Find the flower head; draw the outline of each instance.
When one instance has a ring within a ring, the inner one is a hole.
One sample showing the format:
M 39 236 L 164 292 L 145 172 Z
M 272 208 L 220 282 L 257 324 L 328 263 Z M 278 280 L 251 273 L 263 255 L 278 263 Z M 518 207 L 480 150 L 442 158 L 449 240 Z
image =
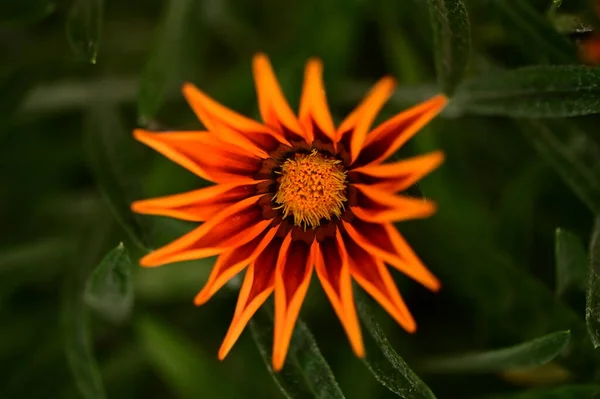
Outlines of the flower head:
M 266 56 L 259 54 L 252 60 L 262 124 L 247 118 L 219 104 L 191 84 L 184 84 L 183 92 L 193 110 L 206 127 L 207 131 L 169 132 L 155 133 L 143 130 L 135 130 L 134 137 L 204 179 L 214 182 L 212 186 L 181 194 L 135 202 L 132 207 L 135 212 L 167 216 L 203 223 L 191 232 L 142 258 L 140 264 L 148 267 L 219 255 L 207 283 L 194 300 L 197 305 L 203 304 L 231 278 L 246 269 L 232 323 L 219 351 L 219 359 L 226 356 L 257 309 L 274 293 L 275 307 L 273 365 L 277 371 L 282 368 L 296 320 L 314 270 L 346 332 L 356 356 L 364 356 L 364 350 L 352 292 L 352 278 L 380 303 L 410 333 L 416 329 L 415 322 L 396 287 L 386 265 L 390 265 L 432 290 L 439 289 L 439 282 L 425 267 L 393 225 L 397 221 L 427 217 L 436 210 L 433 202 L 398 194 L 442 163 L 443 155 L 439 152 L 390 163 L 383 162 L 443 109 L 448 101 L 442 94 L 398 114 L 371 131 L 371 123 L 394 90 L 394 80 L 388 77 L 379 81 L 355 110 L 336 129 L 329 112 L 323 87 L 321 61 L 313 59 L 307 63 L 298 117 L 293 113 L 285 99 Z

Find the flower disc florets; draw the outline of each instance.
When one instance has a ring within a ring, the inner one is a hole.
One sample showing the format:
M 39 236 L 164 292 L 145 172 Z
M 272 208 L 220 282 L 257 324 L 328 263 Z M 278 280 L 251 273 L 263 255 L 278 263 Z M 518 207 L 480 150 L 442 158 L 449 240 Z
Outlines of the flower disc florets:
M 295 226 L 301 226 L 305 228 L 314 228 L 320 225 L 322 219 L 331 220 L 335 217 L 339 218 L 342 214 L 346 200 L 346 173 L 340 160 L 322 154 L 316 149 L 307 154 L 296 153 L 282 164 L 279 181 L 279 187 L 273 199 L 278 204 L 278 208 L 282 209 L 284 218 L 292 215 Z

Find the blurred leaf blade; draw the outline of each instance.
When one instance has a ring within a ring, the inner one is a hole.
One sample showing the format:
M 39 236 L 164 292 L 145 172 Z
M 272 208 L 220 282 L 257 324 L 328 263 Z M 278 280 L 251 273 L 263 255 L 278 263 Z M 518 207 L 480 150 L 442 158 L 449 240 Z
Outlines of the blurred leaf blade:
M 137 180 L 133 176 L 133 169 L 134 163 L 131 159 L 131 153 L 128 141 L 132 141 L 131 135 L 124 130 L 117 112 L 112 106 L 105 104 L 97 104 L 88 111 L 86 130 L 86 148 L 90 165 L 94 173 L 97 183 L 113 214 L 122 227 L 128 234 L 132 242 L 139 248 L 145 251 L 151 247 L 137 216 L 130 211 L 130 203 L 139 197 L 139 189 Z
M 534 57 L 535 61 L 544 62 L 569 63 L 575 59 L 575 46 L 571 43 L 553 27 L 547 18 L 535 10 L 531 2 L 516 0 L 493 0 L 492 3 L 499 12 L 499 14 L 505 16 L 512 24 L 508 31 L 515 35 L 516 44 L 523 47 L 520 49 L 529 57 Z M 529 51 L 533 45 L 539 50 L 535 52 Z
M 182 398 L 198 398 L 205 397 L 207 392 L 219 392 L 225 397 L 235 397 L 235 387 L 228 384 L 219 384 L 219 380 L 214 378 L 219 369 L 211 368 L 209 360 L 204 358 L 201 353 L 191 340 L 165 322 L 153 316 L 143 316 L 137 320 L 135 327 L 137 335 L 148 360 L 167 384 Z
M 479 398 L 482 399 L 559 399 L 596 399 L 600 393 L 600 386 L 589 384 L 582 384 L 580 385 L 568 385 L 552 388 L 537 389 L 527 390 L 522 392 L 506 394 L 490 395 Z
M 73 0 L 67 19 L 67 36 L 74 53 L 91 63 L 95 65 L 97 58 L 98 50 L 103 21 L 104 7 L 104 0 Z
M 56 8 L 56 3 L 52 0 L 22 0 L 18 1 L 8 1 L 0 2 L 0 25 L 8 25 L 29 24 L 34 23 L 48 16 L 54 12 Z
M 586 298 L 586 322 L 589 336 L 595 348 L 600 347 L 600 218 L 597 215 L 593 232 L 590 240 L 589 259 L 588 282 Z
M 436 68 L 439 83 L 444 93 L 451 95 L 464 74 L 469 58 L 471 43 L 471 35 L 467 9 L 462 0 L 428 0 L 430 19 L 433 31 Z
M 185 34 L 186 20 L 191 15 L 191 8 L 195 2 L 191 0 L 169 0 L 162 20 L 158 28 L 153 49 L 149 58 L 142 72 L 138 90 L 137 103 L 139 119 L 144 123 L 151 119 L 161 107 L 168 92 L 176 86 L 180 71 L 183 48 L 181 44 Z
M 367 328 L 368 334 L 363 337 L 367 354 L 363 361 L 376 379 L 387 388 L 399 396 L 406 399 L 435 399 L 435 396 L 431 390 L 408 365 L 391 346 L 381 329 L 373 317 L 373 313 L 364 294 L 355 291 L 358 313 L 363 325 Z
M 548 363 L 560 354 L 566 347 L 570 338 L 570 331 L 559 331 L 533 340 L 510 347 L 482 352 L 476 352 L 453 356 L 446 356 L 427 360 L 424 367 L 431 372 L 466 373 L 483 373 L 501 371 L 510 369 L 534 367 Z
M 291 399 L 298 399 L 311 397 L 324 399 L 331 398 L 343 399 L 344 396 L 329 366 L 323 357 L 317 345 L 311 332 L 302 320 L 298 318 L 284 367 L 279 373 L 274 371 L 271 364 L 273 327 L 273 317 L 269 310 L 260 309 L 250 322 L 250 328 L 260 353 L 270 373 L 284 395 Z
M 107 319 L 115 323 L 120 323 L 127 319 L 132 311 L 134 298 L 131 274 L 132 265 L 128 252 L 121 242 L 118 246 L 108 253 L 92 273 L 87 282 L 84 296 L 84 300 L 86 304 L 98 312 Z
M 570 117 L 595 114 L 600 113 L 600 67 L 547 65 L 526 67 L 491 73 L 465 80 L 458 90 L 455 98 L 456 106 L 465 114 L 538 118 Z
M 587 133 L 565 123 L 558 126 L 562 131 L 560 136 L 554 129 L 539 121 L 531 121 L 521 122 L 521 130 L 532 143 L 534 147 L 555 169 L 565 182 L 588 208 L 596 214 L 600 214 L 600 156 L 600 147 L 588 137 Z
M 68 275 L 63 294 L 62 303 L 62 321 L 65 355 L 77 388 L 83 399 L 105 399 L 106 395 L 96 360 L 94 356 L 88 328 L 87 311 L 83 298 L 83 285 L 82 277 L 83 271 L 81 267 Z
M 577 236 L 570 232 L 561 228 L 557 228 L 555 232 L 555 246 L 556 268 L 556 289 L 557 295 L 561 295 L 570 290 L 581 290 L 585 289 L 586 269 L 587 264 L 585 249 Z

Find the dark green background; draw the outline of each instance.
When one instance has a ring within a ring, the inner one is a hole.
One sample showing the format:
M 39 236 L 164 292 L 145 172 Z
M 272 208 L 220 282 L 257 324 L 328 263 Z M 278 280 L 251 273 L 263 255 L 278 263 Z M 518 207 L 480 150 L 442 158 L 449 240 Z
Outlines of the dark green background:
M 598 148 L 600 71 L 569 69 L 551 65 L 578 65 L 577 44 L 586 34 L 546 13 L 552 1 L 524 0 L 466 0 L 472 40 L 470 56 L 461 45 L 469 42 L 463 31 L 440 31 L 450 43 L 452 70 L 445 79 L 435 62 L 444 44 L 435 40 L 437 9 L 427 5 L 456 4 L 460 1 L 358 0 L 281 1 L 187 0 L 17 0 L 3 0 L 0 7 L 0 227 L 0 398 L 82 398 L 67 360 L 66 351 L 80 383 L 92 378 L 85 350 L 87 333 L 108 398 L 282 398 L 264 363 L 249 332 L 244 333 L 224 363 L 215 356 L 233 314 L 237 291 L 234 283 L 198 309 L 192 299 L 206 281 L 213 259 L 146 269 L 136 267 L 143 246 L 157 247 L 189 230 L 192 225 L 157 217 L 134 217 L 126 211 L 131 200 L 182 192 L 207 183 L 131 139 L 135 127 L 183 130 L 201 127 L 179 93 L 181 82 L 191 81 L 225 105 L 252 117 L 258 116 L 251 72 L 251 58 L 258 50 L 268 53 L 291 106 L 297 109 L 304 64 L 311 55 L 323 59 L 329 104 L 336 122 L 341 121 L 373 83 L 386 73 L 396 77 L 400 86 L 379 117 L 380 121 L 438 92 L 437 80 L 450 92 L 462 76 L 462 58 L 469 60 L 466 75 L 471 81 L 460 87 L 449 108 L 398 153 L 397 159 L 441 148 L 448 160 L 410 192 L 439 202 L 439 212 L 429 220 L 401 223 L 399 228 L 444 286 L 434 295 L 398 273 L 393 273 L 420 327 L 416 335 L 408 335 L 378 308 L 375 315 L 392 345 L 439 398 L 482 398 L 495 393 L 507 398 L 592 398 L 600 389 L 572 385 L 591 384 L 597 379 L 599 362 L 585 328 L 585 256 L 569 252 L 575 281 L 561 297 L 556 294 L 555 228 L 568 229 L 587 248 L 596 212 L 600 212 L 600 152 Z M 338 322 L 315 278 L 301 313 L 347 398 L 392 398 L 397 396 L 378 383 L 364 363 L 354 357 Z M 435 357 L 510 346 L 560 330 L 571 330 L 571 345 L 550 367 L 525 373 L 521 382 L 497 372 L 479 373 L 435 370 Z M 118 324 L 85 307 L 81 299 L 86 279 L 106 253 L 123 241 L 131 256 L 135 303 L 132 313 Z M 587 18 L 588 30 L 596 23 L 586 1 L 564 1 L 557 15 Z M 552 396 L 529 392 L 540 375 L 551 382 Z M 530 77 L 504 75 L 504 70 L 537 65 Z M 92 391 L 85 398 L 101 398 Z M 559 87 L 570 76 L 575 81 Z

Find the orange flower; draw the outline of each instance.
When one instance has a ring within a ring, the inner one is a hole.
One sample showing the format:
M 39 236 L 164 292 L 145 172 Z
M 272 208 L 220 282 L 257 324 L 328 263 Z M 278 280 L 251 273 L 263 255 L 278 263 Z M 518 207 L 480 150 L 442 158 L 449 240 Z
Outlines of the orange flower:
M 298 118 L 291 110 L 282 93 L 267 57 L 260 53 L 252 60 L 262 124 L 224 107 L 189 83 L 183 86 L 183 94 L 208 131 L 154 133 L 135 129 L 135 138 L 215 185 L 186 193 L 135 202 L 131 208 L 138 213 L 161 215 L 204 223 L 189 233 L 142 258 L 141 265 L 151 267 L 174 262 L 219 255 L 207 283 L 195 299 L 196 306 L 203 304 L 230 279 L 247 267 L 232 322 L 218 354 L 220 360 L 226 356 L 255 312 L 274 291 L 275 298 L 273 368 L 279 371 L 283 366 L 294 326 L 314 269 L 347 334 L 356 356 L 363 357 L 364 350 L 352 292 L 352 278 L 371 295 L 410 333 L 416 330 L 415 322 L 399 293 L 386 266 L 391 265 L 432 290 L 439 290 L 440 283 L 425 267 L 396 229 L 393 222 L 430 216 L 436 210 L 433 202 L 395 194 L 406 189 L 441 163 L 444 155 L 439 152 L 391 163 L 382 163 L 443 109 L 448 101 L 442 94 L 398 114 L 369 132 L 372 122 L 394 89 L 395 82 L 389 76 L 380 80 L 361 103 L 336 129 L 327 105 L 322 79 L 322 63 L 314 58 L 307 63 Z
M 588 37 L 584 39 L 579 43 L 579 47 L 580 57 L 583 62 L 590 65 L 600 65 L 600 32 L 592 32 Z

